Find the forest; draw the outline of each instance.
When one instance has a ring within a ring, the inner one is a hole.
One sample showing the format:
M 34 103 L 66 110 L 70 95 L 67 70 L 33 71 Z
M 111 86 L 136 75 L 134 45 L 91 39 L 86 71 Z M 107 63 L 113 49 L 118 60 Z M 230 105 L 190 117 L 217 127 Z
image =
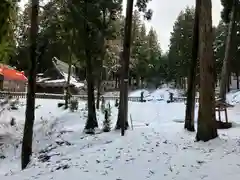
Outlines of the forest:
M 145 21 L 150 21 L 155 12 L 148 8 L 149 0 L 127 0 L 126 16 L 123 12 L 123 0 L 50 0 L 46 1 L 36 0 L 29 0 L 22 9 L 19 0 L 1 0 L 0 7 L 0 61 L 24 72 L 28 77 L 28 84 L 27 99 L 22 146 L 22 169 L 26 168 L 30 161 L 32 153 L 33 130 L 35 113 L 36 74 L 41 73 L 50 68 L 52 58 L 55 57 L 85 72 L 84 76 L 77 73 L 80 79 L 87 81 L 87 117 L 85 127 L 85 134 L 95 134 L 95 130 L 99 125 L 96 112 L 99 108 L 100 94 L 99 90 L 103 79 L 103 69 L 115 74 L 119 80 L 120 93 L 117 120 L 115 129 L 121 129 L 121 135 L 124 136 L 129 128 L 128 107 L 128 92 L 131 82 L 135 83 L 136 88 L 152 87 L 157 88 L 164 84 L 173 84 L 175 88 L 184 90 L 186 97 L 185 119 L 184 128 L 191 132 L 195 132 L 194 121 L 195 100 L 196 93 L 199 93 L 199 105 L 197 119 L 196 141 L 208 141 L 218 137 L 215 110 L 216 97 L 221 104 L 226 104 L 226 94 L 230 91 L 231 77 L 234 76 L 237 80 L 236 88 L 240 90 L 239 83 L 240 64 L 238 59 L 240 55 L 239 45 L 240 41 L 240 10 L 239 0 L 220 0 L 222 5 L 221 20 L 215 28 L 212 24 L 212 10 L 211 0 L 196 0 L 196 7 L 187 7 L 180 12 L 173 26 L 170 38 L 169 48 L 165 53 L 161 48 L 161 42 L 154 27 L 147 29 Z M 66 95 L 66 108 L 68 108 L 68 102 L 71 98 Z M 97 98 L 93 92 L 98 89 Z

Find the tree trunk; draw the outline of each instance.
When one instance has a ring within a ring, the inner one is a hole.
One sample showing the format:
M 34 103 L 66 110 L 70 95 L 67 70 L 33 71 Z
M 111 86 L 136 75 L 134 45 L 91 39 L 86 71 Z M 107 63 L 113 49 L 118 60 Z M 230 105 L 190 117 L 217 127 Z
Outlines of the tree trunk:
M 228 78 L 229 85 L 232 85 L 232 78 L 231 80 L 232 73 L 229 73 Z
M 185 77 L 182 77 L 181 82 L 182 89 L 185 90 Z
M 121 117 L 125 115 L 123 114 L 125 110 L 124 108 L 123 101 L 123 97 L 122 78 L 123 74 L 120 74 L 120 83 L 119 81 L 120 94 L 119 109 L 118 114 L 117 121 L 115 129 L 117 130 L 121 129 L 121 134 L 124 135 L 124 131 L 125 129 L 126 131 L 129 126 L 128 121 L 125 119 L 121 119 L 124 117 Z M 120 54 L 121 58 L 121 64 L 123 67 L 123 56 L 121 55 Z M 123 126 L 124 121 L 125 123 Z M 124 130 L 123 129 L 124 127 Z
M 180 78 L 179 81 L 179 88 L 182 89 L 182 78 Z
M 199 0 L 200 5 L 199 22 L 199 49 L 200 71 L 200 98 L 199 102 L 198 123 L 196 139 L 198 141 L 202 140 L 203 141 L 207 141 L 214 138 L 218 137 L 216 125 L 215 110 L 215 93 L 214 68 L 213 43 L 212 20 L 212 4 L 210 0 Z
M 139 88 L 140 80 L 140 78 L 138 74 L 136 76 L 136 87 Z
M 118 73 L 116 81 L 118 82 L 116 82 L 117 84 L 117 89 L 120 90 L 120 74 Z
M 87 89 L 88 101 L 87 99 L 88 107 L 88 118 L 85 127 L 86 133 L 94 133 L 94 128 L 98 127 L 98 123 L 96 117 L 95 101 L 94 94 L 94 85 L 93 70 L 91 53 L 89 49 L 89 33 L 91 33 L 91 29 L 89 27 L 87 20 L 85 20 L 83 24 L 84 28 L 84 36 L 85 54 L 86 58 L 87 74 Z M 89 1 L 85 0 L 84 7 L 84 13 L 85 17 L 88 17 L 88 9 L 87 11 L 88 2 Z
M 100 108 L 100 104 L 101 90 L 102 76 L 102 72 L 99 72 L 99 76 L 97 82 L 97 98 L 96 105 L 96 109 L 99 109 Z
M 181 88 L 180 83 L 180 79 L 182 78 L 178 77 L 176 83 L 176 88 L 182 89 Z
M 115 76 L 115 89 L 119 88 L 118 87 L 118 78 L 119 77 Z
M 32 146 L 33 128 L 35 116 L 35 102 L 36 82 L 36 68 L 37 70 L 36 64 L 36 60 L 37 56 L 36 52 L 37 46 L 38 23 L 39 2 L 38 0 L 32 0 L 31 20 L 30 39 L 30 52 L 31 64 L 29 72 L 28 83 L 27 102 L 26 106 L 25 121 L 24 131 L 23 136 L 21 160 L 22 160 L 22 169 L 25 169 L 30 161 L 30 160 L 32 153 Z
M 177 77 L 174 81 L 174 88 L 177 88 Z
M 188 85 L 187 86 L 188 83 L 186 81 L 187 77 L 184 77 L 183 81 L 184 79 L 183 83 L 184 81 L 184 89 L 186 92 Z
M 129 73 L 129 65 L 130 53 L 131 39 L 131 35 L 132 29 L 131 31 L 132 21 L 132 16 L 134 0 L 128 0 L 127 3 L 126 15 L 124 31 L 124 36 L 123 51 L 121 61 L 121 66 L 122 64 L 121 70 L 120 91 L 120 99 L 119 116 L 118 121 L 122 122 L 121 123 L 121 135 L 124 136 L 125 130 L 128 126 L 128 93 Z
M 183 90 L 185 90 L 185 77 L 182 77 L 181 80 L 181 85 Z
M 198 56 L 199 36 L 199 5 L 200 5 L 198 0 L 196 0 L 195 16 L 194 20 L 193 37 L 192 56 L 191 68 L 190 71 L 188 80 L 187 99 L 186 109 L 185 116 L 185 123 L 184 127 L 189 131 L 195 131 L 194 124 L 194 118 L 195 104 L 196 84 L 196 76 L 197 62 Z
M 68 70 L 68 74 L 66 86 L 65 89 L 66 87 L 65 102 L 65 109 L 68 109 L 68 107 L 70 96 L 70 83 L 71 75 L 72 71 L 71 73 L 72 67 L 72 55 L 71 48 L 70 46 L 68 47 L 70 55 L 69 54 L 69 59 L 68 66 L 69 64 Z M 72 36 L 71 39 L 71 43 L 73 39 L 73 38 Z M 73 44 L 72 42 L 71 44 Z
M 145 88 L 144 83 L 145 80 L 144 77 L 142 77 L 140 78 L 141 84 L 141 88 Z
M 236 75 L 236 79 L 237 83 L 236 81 L 237 85 L 237 89 L 239 89 L 239 74 L 237 70 Z
M 85 50 L 86 54 L 86 58 L 88 62 L 87 63 L 88 70 L 87 71 L 87 93 L 88 97 L 87 101 L 88 105 L 88 117 L 85 128 L 87 130 L 89 130 L 89 132 L 93 132 L 91 131 L 95 129 L 94 128 L 98 127 L 98 123 L 96 117 L 95 101 L 94 94 L 94 85 L 93 80 L 92 67 L 90 53 Z
M 101 86 L 102 82 L 103 70 L 103 64 L 105 52 L 106 51 L 102 52 L 102 56 L 100 61 L 102 62 L 100 62 L 99 73 L 97 79 L 97 98 L 96 105 L 96 109 L 99 109 L 100 108 L 100 104 L 101 90 L 102 89 Z
M 102 78 L 103 70 L 103 63 L 106 51 L 106 44 L 105 40 L 106 32 L 105 34 L 106 22 L 106 9 L 103 9 L 103 22 L 102 39 L 102 48 L 100 64 L 99 75 L 97 82 L 97 97 L 96 108 L 99 109 L 100 107 L 100 101 L 101 91 L 100 93 L 101 89 Z
M 228 77 L 227 81 L 228 79 L 227 84 L 227 92 L 230 92 L 231 80 L 231 75 L 228 75 Z
M 222 101 L 225 101 L 226 99 L 226 93 L 227 87 L 230 62 L 231 55 L 232 43 L 234 36 L 234 32 L 233 34 L 236 25 L 235 21 L 236 17 L 236 10 L 237 0 L 233 0 L 233 4 L 232 8 L 231 17 L 230 23 L 228 29 L 228 35 L 226 41 L 226 45 L 225 54 L 224 58 L 223 63 L 221 74 L 220 88 L 220 92 L 219 97 Z

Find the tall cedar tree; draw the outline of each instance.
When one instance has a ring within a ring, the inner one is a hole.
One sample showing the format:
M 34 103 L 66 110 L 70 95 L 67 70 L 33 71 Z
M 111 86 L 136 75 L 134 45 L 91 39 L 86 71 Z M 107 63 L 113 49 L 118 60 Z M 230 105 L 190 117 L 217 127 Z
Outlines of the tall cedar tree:
M 88 101 L 87 99 L 88 107 L 88 117 L 85 128 L 87 134 L 88 133 L 92 133 L 94 132 L 94 128 L 98 127 L 98 123 L 96 117 L 95 99 L 94 94 L 94 86 L 93 69 L 93 64 L 91 55 L 91 51 L 89 48 L 91 47 L 89 43 L 89 37 L 91 33 L 91 29 L 89 26 L 87 19 L 84 19 L 83 25 L 83 29 L 84 35 L 83 34 L 84 40 L 84 45 L 86 61 L 87 73 L 87 89 Z M 87 1 L 89 0 L 84 0 L 84 8 L 83 6 L 84 17 L 88 17 L 89 15 L 88 8 L 90 5 L 91 4 Z
M 214 70 L 213 43 L 212 19 L 212 4 L 210 0 L 199 0 L 200 5 L 199 22 L 199 49 L 200 71 L 200 96 L 199 105 L 198 120 L 198 124 L 196 138 L 197 141 L 207 141 L 215 138 L 218 136 L 217 131 L 216 125 L 215 110 L 215 91 Z
M 233 44 L 234 32 L 236 25 L 237 24 L 235 22 L 237 10 L 236 12 L 236 7 L 238 4 L 238 0 L 233 0 L 232 5 L 231 13 L 231 17 L 228 29 L 228 35 L 226 41 L 225 54 L 223 62 L 222 70 L 221 75 L 220 87 L 220 91 L 219 98 L 223 101 L 227 100 L 226 99 L 226 94 L 227 86 L 229 78 L 230 68 L 230 62 L 232 57 L 231 54 L 231 50 L 233 49 L 232 44 Z
M 65 109 L 69 109 L 68 108 L 70 97 L 70 82 L 72 71 L 71 73 L 72 69 L 72 53 L 71 46 L 69 46 L 68 47 L 69 54 L 68 63 L 68 73 L 66 86 L 65 89 L 66 87 L 65 91 L 66 89 L 65 98 Z M 70 34 L 72 34 L 69 36 L 73 36 L 73 35 L 72 31 Z M 71 41 L 73 41 L 73 37 L 71 37 Z M 74 43 L 70 44 L 72 45 Z
M 119 108 L 118 117 L 116 125 L 116 129 L 120 129 L 121 127 L 121 135 L 124 135 L 124 131 L 129 127 L 128 122 L 128 94 L 129 74 L 129 65 L 131 42 L 132 22 L 132 17 L 134 0 L 128 0 L 127 3 L 126 15 L 125 22 L 124 31 L 124 35 L 123 52 L 120 54 L 121 64 L 120 87 L 120 101 Z M 137 0 L 136 5 L 137 6 L 139 11 L 144 12 L 144 17 L 148 20 L 150 20 L 152 15 L 152 11 L 151 10 L 147 10 L 147 3 L 152 0 Z
M 1 12 L 0 17 L 0 21 L 1 25 L 0 30 L 0 46 L 2 43 L 3 38 L 7 33 L 7 23 L 8 25 L 7 21 L 9 17 L 10 13 L 10 6 L 11 6 L 9 2 L 7 0 L 3 0 L 0 4 L 0 8 Z
M 120 105 L 119 110 L 121 126 L 121 135 L 124 136 L 125 128 L 128 117 L 128 93 L 129 73 L 129 69 L 130 49 L 131 40 L 132 28 L 132 20 L 133 4 L 134 0 L 128 0 L 127 3 L 126 15 L 124 32 L 124 36 L 123 51 L 121 59 L 121 69 L 120 88 Z
M 30 158 L 32 154 L 32 148 L 33 128 L 35 116 L 35 96 L 36 88 L 35 90 L 36 82 L 36 60 L 37 56 L 36 52 L 37 46 L 38 23 L 39 4 L 39 0 L 32 0 L 31 19 L 30 40 L 30 54 L 31 64 L 29 72 L 28 83 L 27 102 L 26 109 L 26 113 L 24 130 L 22 148 L 22 169 L 25 169 L 30 161 Z
M 10 14 L 11 8 L 11 4 L 6 0 L 2 0 L 2 2 L 0 4 L 0 11 L 1 9 L 0 20 L 1 25 L 0 28 L 0 46 L 2 43 L 2 41 L 5 36 L 6 36 L 8 29 L 8 21 Z
M 103 74 L 103 65 L 106 54 L 107 44 L 107 40 L 114 39 L 113 37 L 113 33 L 111 28 L 111 23 L 116 20 L 117 17 L 119 12 L 121 12 L 122 8 L 122 0 L 116 0 L 118 1 L 110 0 L 101 0 L 103 1 L 99 1 L 102 14 L 101 21 L 100 36 L 101 36 L 100 40 L 101 48 L 100 60 L 98 69 L 97 84 L 97 94 L 96 109 L 99 109 L 100 103 L 101 90 L 101 86 Z
M 0 62 L 2 62 L 6 64 L 9 64 L 14 56 L 16 52 L 15 30 L 17 22 L 18 6 L 16 1 L 10 0 L 1 0 L 0 7 L 0 33 Z
M 101 45 L 102 47 L 100 60 L 99 71 L 98 69 L 99 73 L 97 79 L 97 94 L 96 109 L 99 109 L 100 108 L 100 104 L 101 88 L 102 79 L 103 71 L 103 63 L 106 51 L 106 41 L 105 37 L 106 32 L 104 31 L 106 31 L 105 27 L 107 26 L 106 23 L 106 10 L 107 9 L 103 8 L 102 13 L 103 14 L 102 21 L 102 26 L 103 26 L 101 34 L 101 43 L 102 41 Z
M 175 81 L 177 87 L 180 87 L 185 88 L 185 78 L 189 76 L 189 71 L 186 71 L 186 69 L 191 69 L 192 54 L 193 38 L 193 32 L 194 22 L 195 10 L 192 8 L 187 7 L 184 11 L 181 11 L 177 19 L 174 24 L 173 31 L 171 34 L 170 41 L 169 54 L 168 52 L 169 62 L 169 73 L 170 79 Z
M 185 123 L 184 127 L 189 131 L 195 131 L 194 124 L 194 116 L 195 104 L 196 84 L 196 76 L 197 62 L 198 54 L 199 34 L 199 9 L 200 5 L 198 0 L 196 0 L 195 14 L 193 32 L 193 37 L 192 56 L 191 68 L 190 71 L 188 81 L 187 100 L 185 118 Z

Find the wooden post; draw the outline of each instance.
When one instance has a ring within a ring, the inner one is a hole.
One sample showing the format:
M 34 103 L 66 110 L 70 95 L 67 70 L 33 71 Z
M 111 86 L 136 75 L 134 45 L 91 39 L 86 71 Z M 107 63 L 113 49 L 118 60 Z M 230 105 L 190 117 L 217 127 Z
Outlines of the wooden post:
M 221 123 L 221 112 L 219 106 L 217 109 L 218 113 L 218 117 L 220 118 L 218 118 Z
M 226 123 L 228 123 L 227 108 L 225 107 L 224 106 L 225 118 Z

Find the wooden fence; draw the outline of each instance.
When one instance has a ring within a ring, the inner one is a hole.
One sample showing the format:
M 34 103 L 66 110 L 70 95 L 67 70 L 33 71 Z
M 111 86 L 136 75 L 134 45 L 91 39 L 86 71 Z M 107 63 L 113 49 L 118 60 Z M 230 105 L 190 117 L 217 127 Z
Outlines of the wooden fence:
M 177 97 L 173 98 L 174 100 L 174 102 L 182 102 L 186 103 L 187 97 Z M 195 99 L 195 103 L 199 103 L 199 99 L 197 96 Z
M 12 92 L 0 91 L 0 97 L 1 99 L 6 97 L 9 96 L 13 96 L 11 97 L 16 98 L 25 99 L 27 95 L 27 93 L 25 92 Z M 53 99 L 64 100 L 64 94 L 59 94 L 41 93 L 36 93 L 36 98 L 41 99 Z M 174 102 L 186 102 L 186 97 L 174 97 Z M 119 96 L 102 96 L 106 99 L 104 100 L 114 100 L 119 99 Z M 80 99 L 87 100 L 87 95 L 73 95 L 74 98 Z M 141 99 L 141 97 L 128 97 L 128 100 L 131 101 L 139 102 Z M 196 98 L 196 102 L 200 101 L 199 100 L 199 98 Z
M 14 98 L 26 99 L 27 93 L 25 92 L 12 92 L 0 91 L 0 98 L 2 99 L 6 97 L 10 96 Z M 41 99 L 55 99 L 64 100 L 64 94 L 58 94 L 42 93 L 37 93 L 35 94 L 36 98 Z M 119 99 L 119 96 L 102 96 L 106 99 L 104 100 L 114 100 Z M 73 95 L 74 98 L 80 99 L 87 100 L 87 95 Z M 128 100 L 131 101 L 140 101 L 141 97 L 128 97 Z

